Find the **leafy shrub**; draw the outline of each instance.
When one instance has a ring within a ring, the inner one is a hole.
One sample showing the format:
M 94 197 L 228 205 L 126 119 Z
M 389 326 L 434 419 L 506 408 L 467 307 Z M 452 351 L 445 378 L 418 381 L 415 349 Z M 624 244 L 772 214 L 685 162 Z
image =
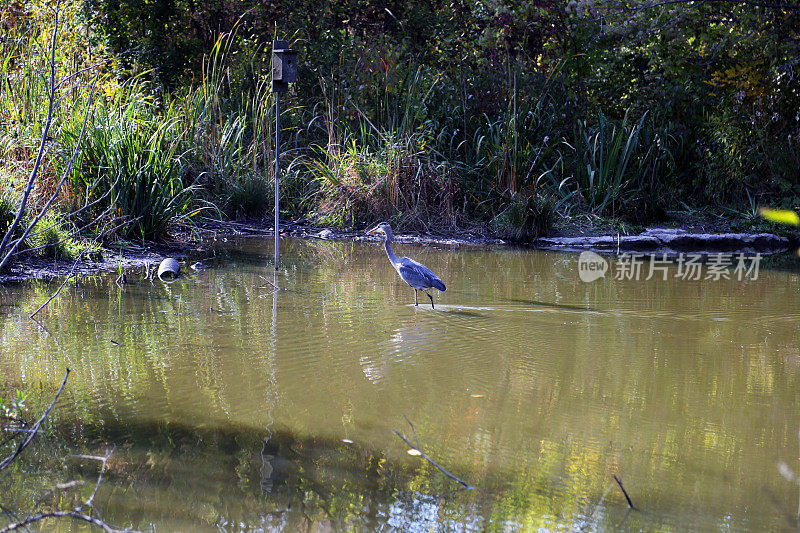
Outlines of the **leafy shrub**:
M 29 234 L 25 243 L 28 249 L 34 251 L 40 256 L 57 259 L 75 259 L 83 254 L 93 255 L 99 252 L 99 246 L 93 243 L 82 241 L 73 236 L 75 232 L 70 230 L 67 221 L 53 213 L 48 213 L 38 221 Z

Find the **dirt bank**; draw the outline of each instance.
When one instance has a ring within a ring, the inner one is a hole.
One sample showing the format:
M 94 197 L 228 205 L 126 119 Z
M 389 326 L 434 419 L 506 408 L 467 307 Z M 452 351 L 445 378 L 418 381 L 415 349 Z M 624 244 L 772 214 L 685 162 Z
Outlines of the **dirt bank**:
M 650 228 L 633 235 L 622 235 L 609 228 L 591 228 L 575 225 L 560 228 L 555 236 L 538 239 L 530 246 L 536 248 L 569 251 L 593 250 L 603 253 L 639 252 L 644 253 L 678 253 L 682 252 L 705 253 L 777 253 L 789 250 L 797 244 L 790 239 L 770 233 L 755 233 L 722 231 L 714 232 L 705 227 L 695 229 L 667 228 Z M 57 260 L 34 257 L 25 257 L 10 266 L 6 273 L 0 277 L 0 284 L 35 279 L 49 279 L 69 275 L 90 276 L 119 271 L 129 272 L 141 269 L 143 274 L 150 271 L 166 257 L 185 259 L 200 255 L 212 249 L 218 241 L 232 237 L 252 236 L 273 237 L 272 225 L 265 222 L 220 222 L 204 224 L 195 235 L 176 235 L 172 243 L 133 245 L 127 244 L 123 247 L 112 247 L 104 250 L 102 259 Z M 469 229 L 396 235 L 396 241 L 403 243 L 448 246 L 490 246 L 517 245 L 495 237 L 476 226 Z M 367 241 L 377 241 L 377 237 L 365 235 L 364 230 L 342 230 L 297 223 L 286 223 L 281 232 L 282 236 L 306 239 Z

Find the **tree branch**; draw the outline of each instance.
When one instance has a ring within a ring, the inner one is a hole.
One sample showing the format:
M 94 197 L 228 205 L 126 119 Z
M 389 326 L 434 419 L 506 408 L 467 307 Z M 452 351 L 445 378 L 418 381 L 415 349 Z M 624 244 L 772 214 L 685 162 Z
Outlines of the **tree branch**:
M 618 476 L 614 474 L 613 478 L 619 486 L 623 494 L 626 499 L 630 509 L 635 510 L 639 510 L 633 505 L 632 501 Z
M 448 477 L 457 482 L 467 489 L 474 489 L 474 487 L 465 481 L 450 473 L 424 453 L 419 447 L 419 445 L 412 444 L 404 435 L 395 430 L 392 431 L 409 446 L 413 449 L 417 451 L 420 455 L 422 457 Z M 411 426 L 416 439 L 416 433 L 413 424 L 406 418 Z
M 0 252 L 4 255 L 0 261 L 0 271 L 2 271 L 7 262 L 20 243 L 24 241 L 36 225 L 45 215 L 59 194 L 63 185 L 68 177 L 78 153 L 85 134 L 86 128 L 90 114 L 90 110 L 94 100 L 94 92 L 99 72 L 92 83 L 80 135 L 69 161 L 54 192 L 42 208 L 38 214 L 28 226 L 21 237 L 14 242 L 6 253 L 4 246 L 6 246 L 8 237 L 12 234 L 14 227 L 10 228 L 0 247 Z M 18 213 L 18 218 L 23 213 L 26 201 L 25 197 Z M 32 187 L 32 182 L 30 182 L 26 195 Z M 47 121 L 52 122 L 52 117 L 50 114 Z M 45 132 L 42 142 L 47 137 Z M 52 87 L 53 94 L 56 87 Z M 46 127 L 49 131 L 50 124 Z
M 52 124 L 55 102 L 55 74 L 56 42 L 59 29 L 61 0 L 58 0 L 55 9 L 56 17 L 51 39 L 50 70 L 50 86 L 48 112 L 34 165 L 29 176 L 28 181 L 15 218 L 3 239 L 0 243 L 0 254 L 4 254 L 4 259 L 0 264 L 0 271 L 5 263 L 8 256 L 4 253 L 9 239 L 18 226 L 24 214 L 28 199 L 33 187 L 46 150 L 47 141 L 50 128 Z

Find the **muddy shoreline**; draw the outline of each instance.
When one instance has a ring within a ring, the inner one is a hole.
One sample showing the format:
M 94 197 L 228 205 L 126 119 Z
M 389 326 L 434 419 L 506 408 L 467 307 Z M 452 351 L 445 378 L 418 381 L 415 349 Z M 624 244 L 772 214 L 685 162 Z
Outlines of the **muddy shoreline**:
M 83 257 L 78 260 L 57 260 L 38 257 L 25 257 L 13 263 L 0 278 L 0 283 L 11 283 L 37 279 L 47 280 L 70 275 L 87 277 L 117 272 L 131 273 L 140 270 L 144 277 L 166 257 L 172 257 L 182 261 L 209 251 L 222 239 L 244 237 L 273 237 L 272 225 L 264 221 L 245 222 L 215 222 L 201 225 L 197 234 L 177 235 L 172 242 L 104 248 L 101 261 Z M 772 254 L 788 251 L 797 246 L 797 240 L 770 233 L 755 233 L 722 231 L 710 231 L 706 228 L 649 228 L 635 235 L 623 235 L 601 228 L 589 231 L 579 227 L 557 231 L 554 236 L 543 237 L 524 247 L 570 252 L 589 250 L 604 254 L 627 253 L 697 253 L 704 254 L 721 253 Z M 520 246 L 520 244 L 505 241 L 477 228 L 449 232 L 401 234 L 394 236 L 399 243 L 439 246 Z M 364 230 L 342 230 L 288 222 L 282 229 L 281 236 L 305 239 L 367 241 L 377 241 L 377 237 L 365 235 Z

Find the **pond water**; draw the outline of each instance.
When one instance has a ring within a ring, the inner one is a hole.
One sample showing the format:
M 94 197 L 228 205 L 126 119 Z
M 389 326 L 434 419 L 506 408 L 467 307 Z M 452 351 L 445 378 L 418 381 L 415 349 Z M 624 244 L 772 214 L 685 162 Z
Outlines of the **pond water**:
M 48 487 L 74 479 L 87 484 L 56 494 L 42 504 L 74 505 L 92 493 L 98 464 L 75 455 L 99 455 L 116 446 L 94 503 L 104 519 L 116 526 L 152 531 L 331 530 L 471 531 L 586 530 L 774 530 L 797 526 L 798 488 L 778 473 L 778 460 L 798 472 L 800 413 L 800 288 L 797 271 L 761 269 L 757 279 L 692 281 L 674 277 L 678 266 L 669 266 L 668 279 L 580 281 L 577 255 L 502 248 L 395 246 L 398 253 L 423 261 L 447 283 L 448 291 L 434 294 L 436 307 L 414 306 L 413 292 L 398 278 L 377 243 L 285 241 L 280 271 L 272 270 L 270 242 L 246 238 L 223 245 L 214 256 L 202 258 L 213 267 L 167 284 L 131 273 L 121 289 L 110 275 L 70 282 L 39 316 L 40 325 L 26 318 L 56 289 L 59 283 L 31 283 L 0 288 L 0 369 L 4 386 L 26 388 L 38 413 L 60 384 L 67 366 L 73 370 L 44 435 L 0 481 L 5 506 L 25 510 Z M 418 442 L 431 459 L 476 488 L 468 491 L 409 450 L 393 429 Z M 619 477 L 637 509 L 631 511 L 613 476 Z M 45 528 L 68 531 L 78 525 L 51 521 Z

